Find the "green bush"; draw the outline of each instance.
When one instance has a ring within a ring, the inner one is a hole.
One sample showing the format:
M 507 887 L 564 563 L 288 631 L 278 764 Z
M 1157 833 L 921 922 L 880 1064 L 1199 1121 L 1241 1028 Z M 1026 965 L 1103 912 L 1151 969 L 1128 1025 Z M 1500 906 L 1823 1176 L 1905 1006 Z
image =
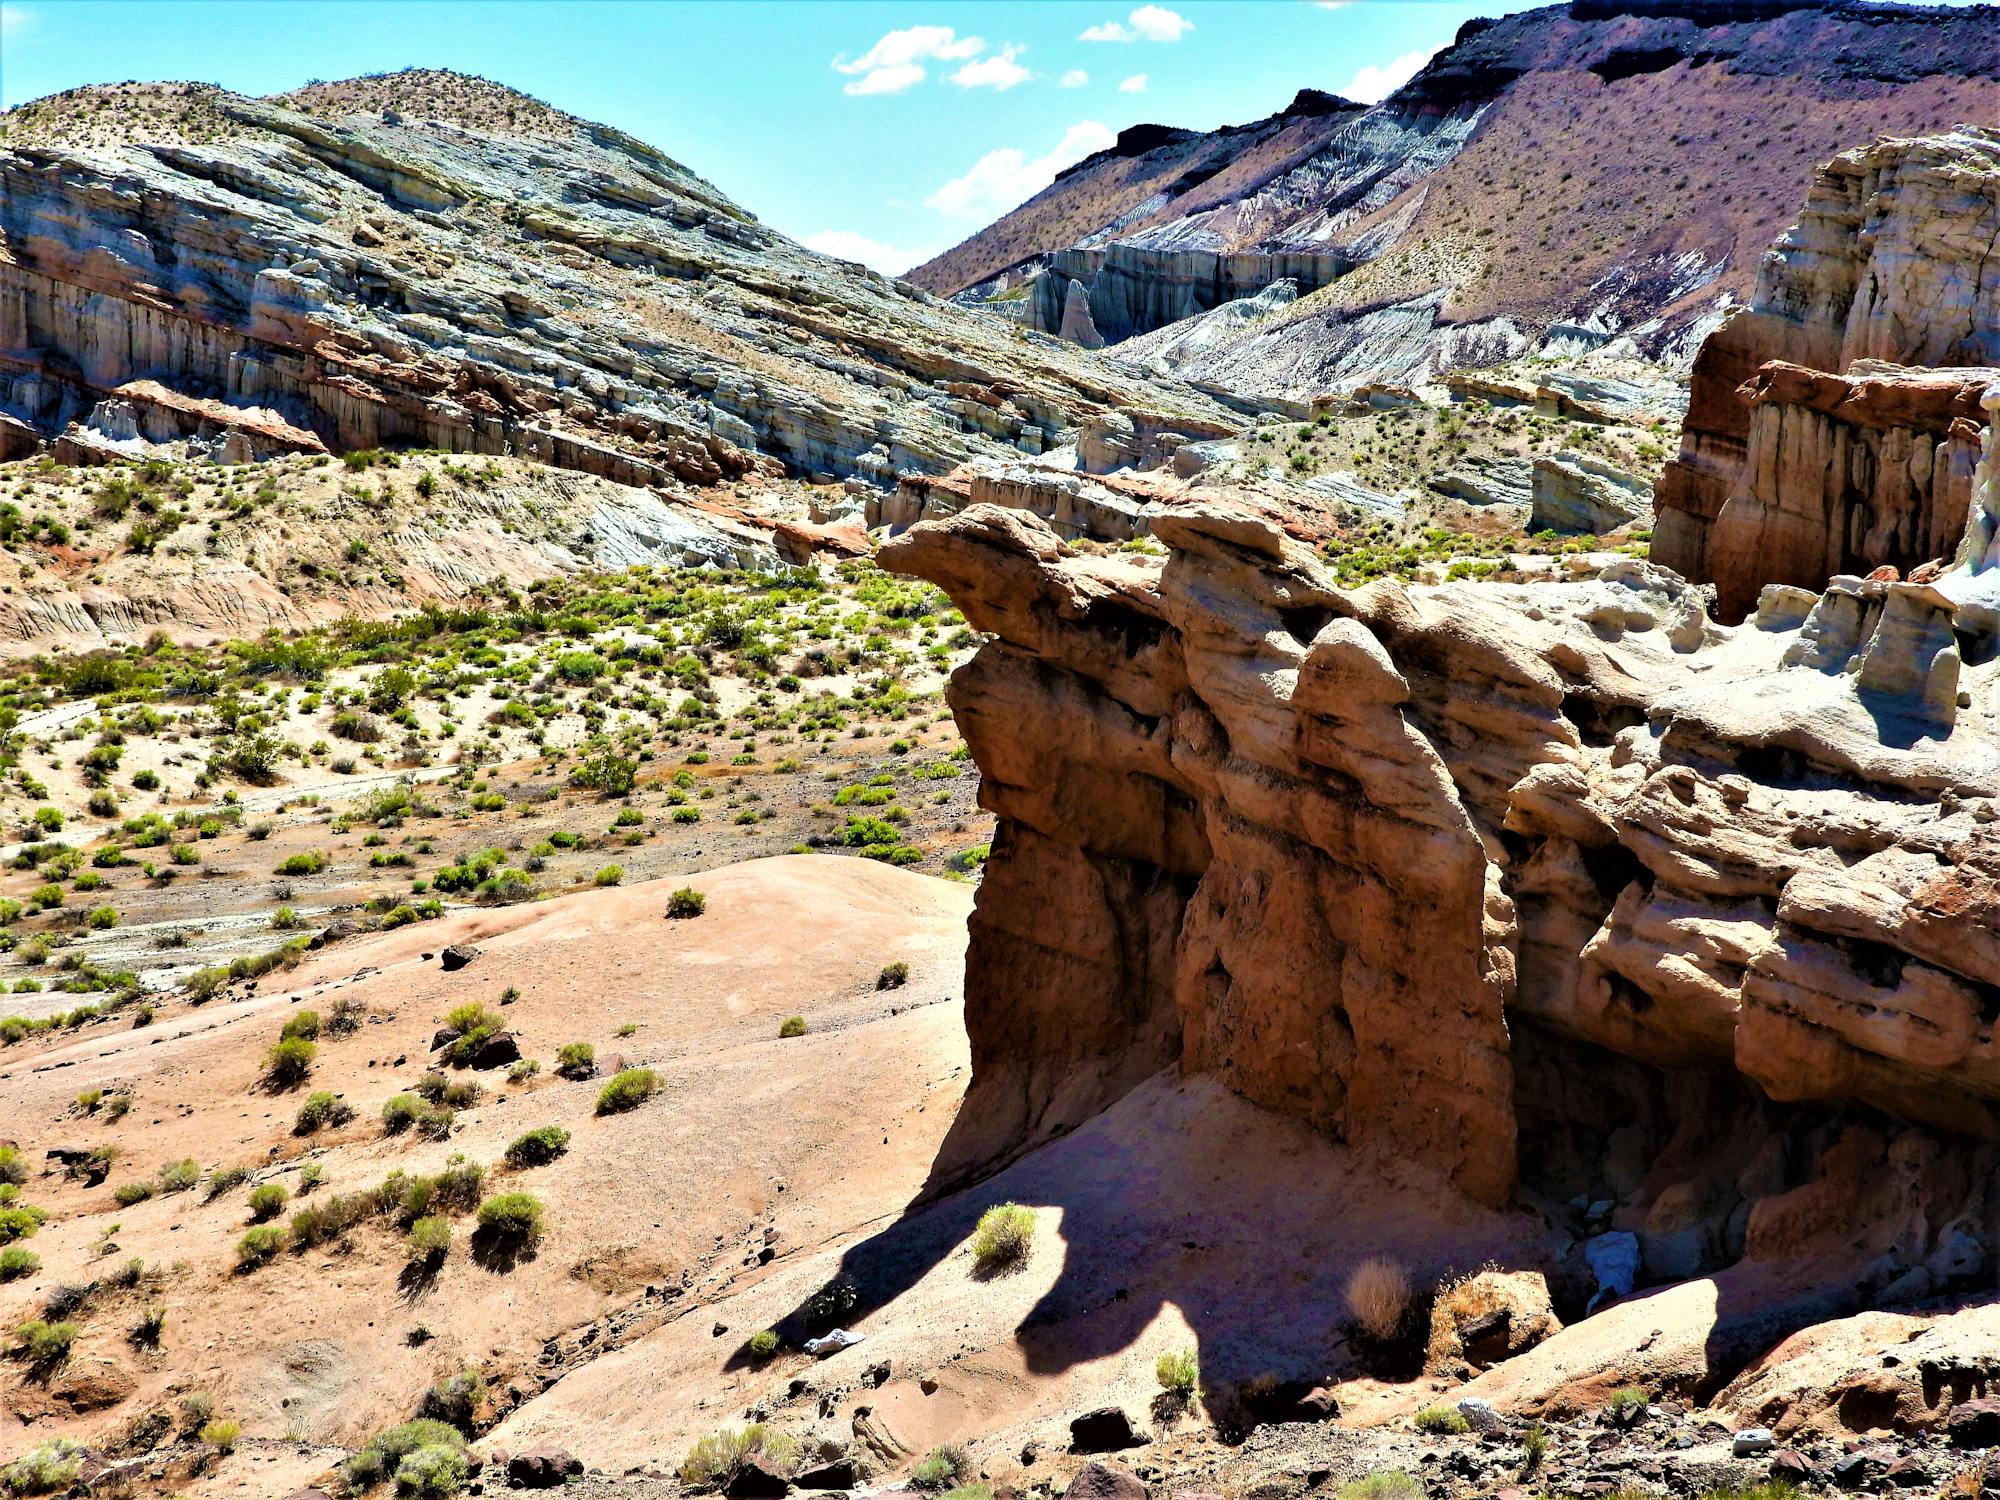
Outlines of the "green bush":
M 621 883 L 624 875 L 622 867 L 614 863 L 599 869 L 594 876 L 594 884 L 599 887 L 615 886 Z
M 319 1035 L 321 1022 L 317 1012 L 309 1009 L 297 1011 L 287 1019 L 281 1029 L 280 1036 L 281 1040 L 298 1039 L 316 1041 Z
M 899 988 L 908 982 L 910 968 L 906 962 L 898 961 L 885 966 L 879 973 L 876 986 L 878 991 Z
M 909 1483 L 916 1489 L 936 1492 L 950 1489 L 963 1478 L 970 1464 L 965 1449 L 956 1444 L 944 1444 L 933 1449 L 913 1469 Z
M 416 1220 L 411 1224 L 405 1243 L 407 1258 L 411 1262 L 434 1267 L 448 1255 L 452 1232 L 449 1220 L 439 1215 L 427 1215 Z
M 544 1231 L 543 1208 L 539 1200 L 527 1193 L 515 1191 L 494 1195 L 480 1205 L 477 1217 L 480 1229 L 501 1245 L 518 1248 L 532 1246 L 540 1240 Z
M 706 899 L 703 893 L 691 887 L 683 887 L 674 891 L 669 898 L 666 914 L 669 919 L 684 919 L 697 917 L 705 913 Z
M 154 1190 L 150 1182 L 143 1180 L 135 1180 L 122 1184 L 114 1190 L 114 1200 L 122 1207 L 131 1207 L 152 1197 Z
M 636 1067 L 621 1071 L 605 1084 L 596 1101 L 595 1112 L 600 1116 L 628 1111 L 640 1105 L 656 1091 L 659 1081 L 657 1073 L 650 1068 Z
M 201 1176 L 199 1164 L 192 1158 L 183 1158 L 162 1164 L 157 1179 L 162 1193 L 174 1193 L 191 1190 L 199 1183 Z
M 753 1334 L 748 1342 L 748 1350 L 752 1357 L 761 1360 L 769 1359 L 778 1352 L 780 1345 L 779 1335 L 773 1330 L 766 1329 Z
M 1191 1349 L 1160 1354 L 1155 1365 L 1156 1380 L 1163 1392 L 1183 1402 L 1191 1400 L 1197 1390 L 1199 1379 L 1198 1357 L 1196 1351 Z
M 80 1330 L 75 1322 L 32 1319 L 19 1325 L 16 1330 L 16 1351 L 30 1366 L 43 1367 L 55 1364 L 66 1358 Z
M 1465 1415 L 1454 1407 L 1434 1406 L 1419 1410 L 1412 1419 L 1418 1431 L 1431 1435 L 1458 1435 L 1470 1432 L 1470 1421 Z
M 548 1125 L 530 1130 L 517 1137 L 507 1148 L 504 1159 L 509 1166 L 518 1169 L 546 1164 L 561 1156 L 567 1150 L 571 1138 L 570 1132 L 560 1126 Z
M 67 1492 L 77 1483 L 86 1451 L 82 1445 L 69 1437 L 57 1436 L 34 1447 L 0 1471 L 0 1486 L 11 1496 L 35 1496 Z
M 1032 1210 L 1010 1202 L 990 1207 L 981 1217 L 973 1235 L 973 1248 L 976 1269 L 986 1271 L 1019 1264 L 1028 1256 L 1035 1230 L 1035 1218 Z
M 35 1274 L 40 1268 L 40 1258 L 36 1253 L 19 1246 L 11 1246 L 0 1252 L 0 1283 L 9 1282 Z
M 278 1226 L 269 1224 L 252 1227 L 239 1241 L 235 1250 L 237 1268 L 241 1271 L 250 1271 L 262 1266 L 274 1257 L 285 1244 L 285 1231 Z
M 288 1037 L 281 1040 L 272 1047 L 266 1057 L 266 1074 L 272 1085 L 280 1087 L 292 1087 L 304 1081 L 310 1072 L 316 1056 L 316 1043 L 300 1037 Z
M 324 870 L 329 862 L 326 855 L 318 851 L 306 851 L 293 854 L 285 858 L 277 868 L 277 873 L 286 876 L 298 877 L 314 875 Z
M 263 1183 L 252 1189 L 248 1197 L 248 1204 L 253 1220 L 260 1223 L 272 1219 L 282 1210 L 288 1198 L 287 1190 L 278 1183 Z
M 134 1343 L 143 1347 L 157 1347 L 162 1341 L 168 1310 L 164 1305 L 154 1305 L 145 1309 L 131 1331 L 130 1338 Z
M 1637 1387 L 1623 1387 L 1613 1391 L 1608 1398 L 1605 1409 L 1608 1420 L 1614 1425 L 1623 1427 L 1635 1425 L 1644 1414 L 1649 1403 L 1648 1393 Z
M 1426 1490 L 1421 1481 L 1404 1470 L 1391 1470 L 1372 1473 L 1348 1483 L 1337 1492 L 1336 1500 L 1426 1500 Z
M 464 1449 L 430 1444 L 418 1448 L 403 1458 L 395 1470 L 396 1494 L 420 1500 L 437 1500 L 456 1495 L 465 1486 L 469 1473 L 469 1464 Z
M 27 1162 L 18 1149 L 12 1145 L 0 1145 L 0 1184 L 19 1186 L 25 1183 L 29 1174 Z
M 381 1115 L 385 1133 L 398 1134 L 416 1124 L 426 1109 L 425 1101 L 413 1094 L 406 1093 L 393 1096 L 383 1104 Z
M 594 1046 L 586 1042 L 573 1042 L 560 1046 L 557 1055 L 557 1072 L 560 1076 L 571 1079 L 589 1078 L 594 1072 Z
M 223 1453 L 232 1451 L 241 1435 L 241 1424 L 231 1419 L 216 1419 L 204 1425 L 199 1434 L 201 1441 Z
M 740 1428 L 729 1429 L 704 1437 L 692 1447 L 679 1468 L 679 1478 L 684 1487 L 694 1492 L 724 1489 L 751 1456 L 758 1455 L 781 1472 L 788 1472 L 797 1465 L 800 1449 L 796 1440 L 760 1422 Z
M 448 1423 L 461 1431 L 470 1432 L 479 1409 L 486 1400 L 487 1385 L 477 1370 L 467 1369 L 433 1385 L 424 1396 L 422 1416 Z
M 463 1455 L 466 1440 L 457 1430 L 445 1423 L 429 1419 L 416 1419 L 378 1433 L 361 1452 L 348 1459 L 340 1468 L 349 1492 L 359 1492 L 370 1488 L 384 1479 L 399 1476 L 400 1467 L 408 1458 L 422 1450 L 436 1448 Z
M 780 1039 L 790 1039 L 808 1035 L 809 1026 L 804 1017 L 800 1015 L 787 1016 L 781 1023 L 778 1032 Z
M 323 1128 L 336 1128 L 349 1122 L 355 1117 L 354 1108 L 329 1091 L 321 1090 L 311 1093 L 300 1107 L 295 1119 L 294 1133 L 302 1135 L 313 1133 Z
M 9 1201 L 0 1207 L 0 1245 L 6 1245 L 16 1240 L 33 1236 L 47 1219 L 47 1211 L 35 1205 Z

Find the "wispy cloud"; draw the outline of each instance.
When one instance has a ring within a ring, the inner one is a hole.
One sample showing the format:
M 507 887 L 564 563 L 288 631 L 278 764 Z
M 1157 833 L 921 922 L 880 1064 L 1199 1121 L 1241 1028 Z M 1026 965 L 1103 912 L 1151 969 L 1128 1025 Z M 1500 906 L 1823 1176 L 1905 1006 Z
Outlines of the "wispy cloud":
M 950 75 L 950 82 L 962 88 L 991 88 L 1003 91 L 1028 81 L 1033 74 L 1016 60 L 1027 48 L 1011 43 L 995 54 L 964 65 Z
M 885 274 L 898 275 L 932 258 L 937 252 L 931 249 L 917 249 L 892 245 L 855 231 L 832 229 L 806 236 L 801 242 L 809 249 L 844 260 L 857 261 Z
M 844 54 L 834 59 L 831 67 L 853 79 L 842 87 L 845 95 L 858 96 L 901 93 L 926 79 L 926 61 L 964 61 L 975 57 L 986 47 L 983 39 L 976 36 L 958 37 L 953 27 L 920 25 L 888 32 L 860 57 L 850 60 Z
M 1149 3 L 1132 10 L 1125 21 L 1112 20 L 1093 25 L 1080 34 L 1079 41 L 1103 43 L 1174 42 L 1193 29 L 1193 23 L 1171 9 Z
M 1060 81 L 1060 87 L 1064 89 L 1073 89 L 1086 86 L 1089 81 L 1089 73 L 1082 69 L 1071 69 L 1062 74 Z
M 1119 83 L 1117 91 L 1122 94 L 1134 94 L 1146 92 L 1148 84 L 1148 75 L 1144 73 L 1139 73 L 1127 77 Z
M 34 13 L 22 5 L 10 3 L 0 3 L 0 40 L 18 40 L 33 27 Z
M 1410 51 L 1384 64 L 1363 66 L 1340 93 L 1358 102 L 1371 104 L 1379 102 L 1406 82 L 1430 60 L 1436 49 Z
M 1031 158 L 1019 148 L 1005 147 L 988 152 L 966 174 L 948 181 L 925 200 L 926 205 L 949 219 L 986 221 L 1004 214 L 1047 186 L 1058 172 L 1094 152 L 1115 144 L 1115 134 L 1098 121 L 1083 121 L 1069 127 L 1054 148 L 1042 156 Z

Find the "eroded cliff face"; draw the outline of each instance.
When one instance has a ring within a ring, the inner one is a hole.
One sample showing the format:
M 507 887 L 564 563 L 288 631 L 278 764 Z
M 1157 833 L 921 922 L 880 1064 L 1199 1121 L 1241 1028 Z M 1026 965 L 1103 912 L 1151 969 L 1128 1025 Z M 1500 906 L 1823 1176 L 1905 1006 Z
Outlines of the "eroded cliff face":
M 979 453 L 1038 452 L 1090 416 L 1127 405 L 1214 420 L 1226 415 L 1199 396 L 1105 370 L 1054 341 L 1032 341 L 857 266 L 816 255 L 774 233 L 685 168 L 645 145 L 498 87 L 448 74 L 400 74 L 281 101 L 249 100 L 201 85 L 137 85 L 58 96 L 0 118 L 0 409 L 10 414 L 5 449 L 69 434 L 76 459 L 115 445 L 123 412 L 138 406 L 148 436 L 234 442 L 233 457 L 303 448 L 411 445 L 527 457 L 632 484 L 709 483 L 762 472 L 893 484 L 902 469 L 939 470 Z
M 2000 285 L 1989 272 L 2000 253 L 2000 133 L 1970 127 L 1930 140 L 1892 140 L 1841 155 L 1818 173 L 1799 223 L 1782 236 L 1764 263 L 1752 302 L 1707 339 L 1696 361 L 1681 451 L 1659 486 L 1653 558 L 1690 578 L 1715 582 L 1724 619 L 1741 619 L 1767 582 L 1819 587 L 1831 574 L 1891 565 L 1902 570 L 1952 555 L 1964 524 L 1983 421 L 1977 399 L 2000 361 Z
M 1874 1256 L 1873 1286 L 1910 1273 L 1961 1217 L 1990 1239 L 1997 1211 L 1980 1176 L 2000 1132 L 2000 735 L 1993 663 L 1958 651 L 1981 622 L 1931 586 L 1844 579 L 1823 596 L 1774 588 L 1757 622 L 1734 630 L 1707 621 L 1698 589 L 1636 560 L 1574 584 L 1335 587 L 1315 557 L 1269 522 L 1223 505 L 1185 504 L 1150 514 L 1162 559 L 1074 555 L 1038 517 L 985 504 L 916 528 L 883 549 L 884 563 L 937 581 L 992 640 L 955 678 L 950 697 L 1000 824 L 972 925 L 966 1000 L 976 1076 L 944 1171 L 975 1169 L 1072 1126 L 1164 1064 L 1207 1076 L 1381 1159 L 1430 1168 L 1489 1203 L 1518 1191 L 1606 1199 L 1658 1276 L 1833 1243 Z

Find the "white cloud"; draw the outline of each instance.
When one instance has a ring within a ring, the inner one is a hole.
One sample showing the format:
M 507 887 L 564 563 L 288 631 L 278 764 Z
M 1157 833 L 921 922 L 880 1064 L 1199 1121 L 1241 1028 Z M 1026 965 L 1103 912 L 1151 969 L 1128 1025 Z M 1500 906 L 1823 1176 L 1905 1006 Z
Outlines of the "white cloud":
M 1064 89 L 1073 89 L 1083 87 L 1089 83 L 1089 74 L 1084 69 L 1073 69 L 1065 72 L 1060 78 L 1060 87 Z
M 0 4 L 0 39 L 19 39 L 32 25 L 32 13 L 24 7 L 16 4 Z
M 984 39 L 974 36 L 959 38 L 952 27 L 920 25 L 886 33 L 864 55 L 850 61 L 844 54 L 833 61 L 832 68 L 855 79 L 843 86 L 843 92 L 852 96 L 900 93 L 926 78 L 925 60 L 964 61 L 977 56 L 985 47 Z
M 1329 11 L 1342 9 L 1353 3 L 1353 0 L 1311 0 L 1315 7 L 1320 9 Z
M 996 54 L 964 65 L 950 75 L 950 81 L 964 89 L 987 87 L 1003 91 L 1029 80 L 1032 74 L 1015 59 L 1027 48 L 1010 43 Z
M 1019 148 L 1007 147 L 988 152 L 965 174 L 947 182 L 925 200 L 925 204 L 951 220 L 992 220 L 1012 209 L 1048 185 L 1060 171 L 1096 151 L 1112 146 L 1117 138 L 1105 125 L 1092 120 L 1070 126 L 1056 146 L 1045 155 L 1031 159 Z
M 1176 12 L 1156 4 L 1149 3 L 1134 9 L 1124 22 L 1112 20 L 1093 25 L 1080 34 L 1079 40 L 1087 42 L 1118 43 L 1149 42 L 1174 42 L 1194 28 L 1192 23 Z
M 1148 83 L 1148 75 L 1144 73 L 1138 73 L 1125 78 L 1119 83 L 1117 91 L 1122 94 L 1134 94 L 1146 92 Z
M 857 261 L 885 274 L 898 275 L 932 258 L 936 251 L 893 246 L 855 231 L 835 229 L 819 232 L 805 237 L 801 242 L 809 249 L 844 260 Z
M 1372 104 L 1381 101 L 1407 81 L 1429 61 L 1436 49 L 1410 51 L 1383 65 L 1367 65 L 1358 70 L 1353 79 L 1340 92 L 1347 97 L 1362 103 Z

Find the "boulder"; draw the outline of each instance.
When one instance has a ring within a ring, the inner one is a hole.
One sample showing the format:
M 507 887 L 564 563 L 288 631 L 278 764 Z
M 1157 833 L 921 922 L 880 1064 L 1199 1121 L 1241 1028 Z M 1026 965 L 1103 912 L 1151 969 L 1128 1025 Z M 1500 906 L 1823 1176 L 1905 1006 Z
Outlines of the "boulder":
M 1149 1434 L 1135 1428 L 1124 1409 L 1114 1406 L 1106 1406 L 1073 1418 L 1070 1424 L 1071 1450 L 1078 1453 L 1095 1453 L 1115 1451 L 1142 1445 L 1150 1441 Z
M 723 1493 L 731 1500 L 774 1500 L 787 1494 L 791 1488 L 790 1478 L 763 1454 L 752 1454 L 740 1464 L 723 1489 Z
M 793 1476 L 793 1482 L 798 1489 L 805 1491 L 843 1491 L 853 1489 L 862 1478 L 852 1457 L 841 1456 L 802 1470 Z
M 445 948 L 440 955 L 441 967 L 448 973 L 464 968 L 480 956 L 481 950 L 474 946 L 463 944 L 454 944 Z
M 1528 1349 L 1563 1327 L 1554 1312 L 1545 1278 L 1538 1272 L 1483 1271 L 1445 1288 L 1434 1300 L 1426 1359 L 1427 1367 L 1440 1371 L 1463 1365 L 1482 1370 Z
M 554 1488 L 563 1485 L 570 1477 L 582 1474 L 584 1467 L 581 1461 L 566 1451 L 552 1448 L 540 1448 L 510 1456 L 505 1462 L 505 1472 L 508 1484 L 520 1488 Z
M 2000 1398 L 1985 1397 L 1957 1403 L 1951 1408 L 1947 1421 L 1947 1430 L 1952 1446 L 1963 1448 L 2000 1448 Z
M 1065 1493 L 1064 1500 L 1147 1500 L 1147 1489 L 1136 1477 L 1127 1472 L 1092 1463 L 1083 1467 L 1071 1481 Z
M 1802 1488 L 1815 1480 L 1818 1471 L 1810 1460 L 1794 1449 L 1785 1448 L 1771 1451 L 1766 1475 L 1774 1482 Z

